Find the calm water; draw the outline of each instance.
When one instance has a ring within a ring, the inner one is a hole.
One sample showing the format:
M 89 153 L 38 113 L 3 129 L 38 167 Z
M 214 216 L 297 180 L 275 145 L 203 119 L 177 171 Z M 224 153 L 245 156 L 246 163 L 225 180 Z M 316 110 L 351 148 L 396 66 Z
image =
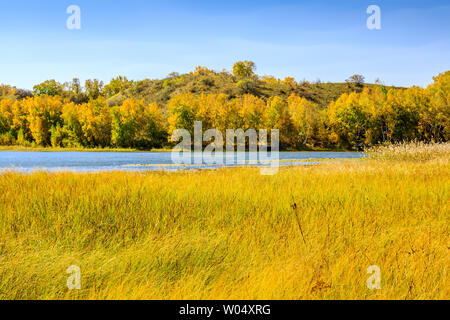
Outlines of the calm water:
M 148 152 L 144 153 L 120 152 L 0 152 L 0 171 L 11 170 L 25 172 L 30 172 L 35 170 L 58 171 L 70 171 L 83 172 L 100 171 L 123 170 L 141 171 L 152 170 L 178 170 L 204 168 L 216 168 L 226 166 L 237 166 L 235 165 L 176 165 L 172 162 L 171 153 L 152 153 Z M 293 165 L 303 165 L 314 164 L 316 159 L 353 159 L 362 157 L 360 153 L 342 152 L 300 152 L 286 153 L 280 152 L 280 166 Z M 249 158 L 248 152 L 245 157 Z M 194 157 L 199 156 L 193 153 Z M 312 161 L 304 161 L 310 159 Z

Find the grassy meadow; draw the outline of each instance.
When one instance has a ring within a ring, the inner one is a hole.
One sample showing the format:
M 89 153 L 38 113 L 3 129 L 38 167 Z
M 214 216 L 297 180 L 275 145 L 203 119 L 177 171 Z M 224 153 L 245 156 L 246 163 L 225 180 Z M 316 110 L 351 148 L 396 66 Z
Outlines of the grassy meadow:
M 415 157 L 416 149 L 397 151 L 410 156 L 393 158 L 380 156 L 386 149 L 371 151 L 369 159 L 334 163 L 323 163 L 313 166 L 281 168 L 276 176 L 262 176 L 257 168 L 235 168 L 199 171 L 169 172 L 52 173 L 40 172 L 29 174 L 8 172 L 0 175 L 0 299 L 450 299 L 450 221 L 449 190 L 450 186 L 449 145 L 443 145 L 433 156 Z M 81 268 L 81 290 L 68 290 L 66 269 L 74 264 Z M 366 283 L 368 277 L 367 268 L 373 265 L 381 267 L 381 290 L 368 290 Z

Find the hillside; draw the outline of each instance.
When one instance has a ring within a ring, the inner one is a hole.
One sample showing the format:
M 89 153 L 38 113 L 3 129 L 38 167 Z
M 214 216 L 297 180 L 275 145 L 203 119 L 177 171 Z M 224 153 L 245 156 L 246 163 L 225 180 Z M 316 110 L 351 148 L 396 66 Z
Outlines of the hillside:
M 136 81 L 130 80 L 123 76 L 118 76 L 106 84 L 96 79 L 86 81 L 84 87 L 76 77 L 71 81 L 62 83 L 55 80 L 49 80 L 35 86 L 32 91 L 12 87 L 5 84 L 0 86 L 0 99 L 8 99 L 21 100 L 25 98 L 43 94 L 51 96 L 58 95 L 64 98 L 69 98 L 78 105 L 100 97 L 107 98 L 107 103 L 110 107 L 121 105 L 126 99 L 133 98 L 138 100 L 143 99 L 146 104 L 156 102 L 164 109 L 172 98 L 183 93 L 191 93 L 195 95 L 207 94 L 226 94 L 231 99 L 249 94 L 265 100 L 271 97 L 277 96 L 286 99 L 293 94 L 311 101 L 318 105 L 319 109 L 325 109 L 332 101 L 336 101 L 342 94 L 354 92 L 360 93 L 366 88 L 372 88 L 376 85 L 364 83 L 364 78 L 358 80 L 341 83 L 326 83 L 318 81 L 312 83 L 305 80 L 297 83 L 294 78 L 288 77 L 283 80 L 270 76 L 259 76 L 254 72 L 255 66 L 253 62 L 246 61 L 236 63 L 233 71 L 224 70 L 220 72 L 214 71 L 204 67 L 197 67 L 194 71 L 184 74 L 172 73 L 164 79 L 147 79 Z M 241 64 L 243 71 L 235 68 Z
M 173 74 L 166 78 L 154 80 L 146 79 L 141 81 L 133 82 L 128 89 L 122 90 L 108 100 L 109 106 L 120 105 L 125 99 L 133 97 L 139 99 L 144 99 L 146 103 L 156 102 L 165 106 L 170 99 L 182 93 L 189 92 L 197 95 L 204 94 L 217 94 L 222 93 L 227 95 L 231 98 L 239 97 L 245 94 L 251 94 L 260 98 L 267 98 L 275 96 L 286 98 L 293 94 L 303 97 L 319 105 L 320 109 L 325 109 L 331 102 L 337 100 L 343 93 L 362 92 L 365 87 L 373 88 L 374 84 L 336 83 L 311 83 L 306 81 L 298 83 L 291 78 L 287 78 L 284 80 L 279 80 L 272 77 L 259 77 L 255 76 L 249 79 L 240 79 L 228 72 L 216 72 L 206 69 L 201 69 L 204 71 L 190 73 L 181 75 Z

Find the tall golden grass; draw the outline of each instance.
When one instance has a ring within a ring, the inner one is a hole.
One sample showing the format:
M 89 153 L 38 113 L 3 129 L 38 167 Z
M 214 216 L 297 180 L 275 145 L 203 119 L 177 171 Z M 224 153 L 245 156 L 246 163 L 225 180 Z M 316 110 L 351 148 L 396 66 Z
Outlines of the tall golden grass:
M 369 160 L 302 167 L 283 168 L 275 176 L 262 176 L 256 168 L 240 168 L 205 171 L 129 173 L 121 172 L 87 174 L 38 172 L 33 174 L 5 173 L 0 175 L 0 299 L 450 299 L 449 252 L 450 237 L 449 201 L 450 173 L 447 154 L 436 161 L 393 161 Z M 81 290 L 68 290 L 66 269 L 72 265 L 80 266 L 82 274 Z M 371 264 L 381 267 L 381 290 L 368 290 L 366 283 L 368 278 L 367 269 Z
M 423 161 L 427 161 L 436 159 L 447 158 L 450 156 L 450 143 L 428 143 L 417 141 L 412 141 L 412 142 L 385 144 L 375 146 L 366 150 L 366 154 L 370 159 L 381 160 L 394 160 Z

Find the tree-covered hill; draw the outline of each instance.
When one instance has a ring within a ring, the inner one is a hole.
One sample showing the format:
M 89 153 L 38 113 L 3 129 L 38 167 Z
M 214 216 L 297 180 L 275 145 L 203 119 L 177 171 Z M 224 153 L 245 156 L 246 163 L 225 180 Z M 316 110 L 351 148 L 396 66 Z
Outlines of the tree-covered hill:
M 282 80 L 269 76 L 257 76 L 253 61 L 243 61 L 235 64 L 232 71 L 215 72 L 202 66 L 187 74 L 172 73 L 165 79 L 134 81 L 120 75 L 105 85 L 99 80 L 87 80 L 83 87 L 78 79 L 63 83 L 49 80 L 35 86 L 32 92 L 4 85 L 0 86 L 0 145 L 10 145 L 68 147 L 111 147 L 147 149 L 172 146 L 171 135 L 177 128 L 192 131 L 194 121 L 203 121 L 205 130 L 214 128 L 224 132 L 228 129 L 279 129 L 281 149 L 289 150 L 344 148 L 348 149 L 385 142 L 396 142 L 408 140 L 445 141 L 449 140 L 450 98 L 450 71 L 439 74 L 427 88 L 414 87 L 408 88 L 387 87 L 381 84 L 365 84 L 363 75 L 352 75 L 345 83 L 299 82 L 289 77 Z
M 138 81 L 130 80 L 123 76 L 119 76 L 113 79 L 106 85 L 97 79 L 85 81 L 84 88 L 77 77 L 69 82 L 62 83 L 51 80 L 36 85 L 33 91 L 14 88 L 7 85 L 0 85 L 0 96 L 4 98 L 21 99 L 42 94 L 46 94 L 51 96 L 58 95 L 69 98 L 76 103 L 82 103 L 101 96 L 105 97 L 109 106 L 121 105 L 124 100 L 131 98 L 144 99 L 145 103 L 157 102 L 162 106 L 166 106 L 170 99 L 182 93 L 190 92 L 196 95 L 205 94 L 217 94 L 222 93 L 232 98 L 250 94 L 265 99 L 275 96 L 286 98 L 293 94 L 303 97 L 315 103 L 322 109 L 326 108 L 330 102 L 337 100 L 343 93 L 362 92 L 365 87 L 372 88 L 374 84 L 366 84 L 363 79 L 350 79 L 344 83 L 325 83 L 318 80 L 313 83 L 305 80 L 298 82 L 293 78 L 277 79 L 272 76 L 259 76 L 254 73 L 254 63 L 250 71 L 244 74 L 238 70 L 230 71 L 224 70 L 220 72 L 211 70 L 205 67 L 198 67 L 192 72 L 185 74 L 172 73 L 163 79 L 146 79 Z M 252 62 L 244 61 L 236 64 L 252 64 Z

